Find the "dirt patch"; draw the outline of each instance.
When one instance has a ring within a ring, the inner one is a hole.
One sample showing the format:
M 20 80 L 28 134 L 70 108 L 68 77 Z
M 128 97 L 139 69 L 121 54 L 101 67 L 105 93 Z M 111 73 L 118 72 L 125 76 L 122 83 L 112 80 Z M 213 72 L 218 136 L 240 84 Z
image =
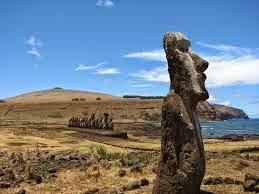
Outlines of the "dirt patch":
M 7 143 L 7 145 L 12 146 L 17 146 L 30 145 L 28 143 L 22 142 L 11 142 Z

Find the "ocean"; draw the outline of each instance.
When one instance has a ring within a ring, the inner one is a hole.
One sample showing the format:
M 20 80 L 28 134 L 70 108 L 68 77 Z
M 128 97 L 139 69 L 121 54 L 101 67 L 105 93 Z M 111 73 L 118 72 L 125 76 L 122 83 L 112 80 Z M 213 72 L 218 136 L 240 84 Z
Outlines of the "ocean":
M 222 136 L 228 134 L 235 134 L 239 135 L 244 134 L 259 134 L 259 119 L 250 119 L 246 120 L 242 119 L 232 119 L 234 120 L 216 121 L 200 121 L 200 126 L 201 124 L 203 138 L 221 137 Z

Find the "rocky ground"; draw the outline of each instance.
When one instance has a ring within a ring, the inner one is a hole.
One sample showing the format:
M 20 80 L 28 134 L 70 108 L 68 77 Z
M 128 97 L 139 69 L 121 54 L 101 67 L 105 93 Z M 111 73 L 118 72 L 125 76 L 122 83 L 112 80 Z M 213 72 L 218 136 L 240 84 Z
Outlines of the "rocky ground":
M 24 191 L 27 193 L 114 193 L 151 193 L 156 172 L 156 168 L 159 152 L 139 152 L 139 151 L 124 153 L 108 152 L 105 147 L 100 146 L 92 147 L 89 152 L 79 152 L 74 150 L 54 152 L 45 151 L 36 147 L 26 153 L 12 152 L 14 153 L 0 152 L 0 160 L 1 164 L 0 173 L 0 193 L 16 193 Z M 207 172 L 202 187 L 203 191 L 214 193 L 250 193 L 244 191 L 243 182 L 246 176 L 250 176 L 258 174 L 259 164 L 259 158 L 253 154 L 227 153 L 207 152 Z M 251 183 L 248 183 L 252 189 Z
M 159 157 L 160 143 L 159 131 L 152 131 L 148 126 L 150 125 L 141 126 L 139 123 L 135 125 L 131 123 L 127 126 L 124 121 L 123 130 L 128 133 L 128 139 L 113 138 L 90 134 L 78 131 L 68 128 L 62 119 L 43 121 L 2 119 L 0 123 L 0 193 L 29 193 L 34 194 L 49 193 L 53 194 L 58 193 L 76 193 L 80 194 L 87 193 L 109 193 L 136 193 L 140 194 L 152 192 L 153 182 L 155 178 L 157 162 Z M 254 175 L 259 175 L 259 141 L 256 136 L 243 138 L 231 136 L 221 139 L 204 139 L 207 161 L 207 168 L 206 173 L 202 187 L 203 191 L 214 193 L 254 193 L 247 190 L 256 189 L 257 179 Z M 243 183 L 246 177 L 245 186 L 246 184 L 248 189 L 244 190 Z

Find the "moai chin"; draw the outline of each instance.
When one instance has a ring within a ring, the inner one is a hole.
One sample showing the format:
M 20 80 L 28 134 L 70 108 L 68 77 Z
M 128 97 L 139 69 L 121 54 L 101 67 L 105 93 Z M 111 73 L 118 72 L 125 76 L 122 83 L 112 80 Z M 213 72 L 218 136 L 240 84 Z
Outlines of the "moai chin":
M 208 99 L 209 95 L 205 87 L 205 82 L 206 76 L 204 72 L 208 67 L 208 62 L 200 57 L 191 50 L 190 42 L 181 32 L 169 32 L 164 34 L 163 44 L 168 64 L 168 70 L 170 77 L 170 90 L 166 98 L 165 98 L 162 110 L 161 133 L 161 157 L 158 166 L 158 171 L 153 190 L 153 194 L 195 194 L 200 192 L 200 186 L 205 173 L 205 155 L 200 126 L 196 110 L 196 106 L 198 102 Z

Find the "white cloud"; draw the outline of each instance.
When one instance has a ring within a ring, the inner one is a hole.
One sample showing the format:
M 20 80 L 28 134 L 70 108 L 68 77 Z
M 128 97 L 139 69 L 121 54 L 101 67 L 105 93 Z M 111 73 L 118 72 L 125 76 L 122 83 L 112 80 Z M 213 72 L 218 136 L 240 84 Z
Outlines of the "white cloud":
M 27 53 L 33 55 L 37 57 L 40 57 L 41 55 L 39 51 L 36 47 L 32 47 L 32 49 L 27 51 Z
M 148 84 L 132 84 L 131 87 L 150 87 L 152 85 Z
M 209 97 L 208 101 L 211 103 L 215 103 L 216 101 L 217 100 L 215 96 L 211 95 L 209 95 Z
M 236 57 L 232 59 L 225 59 L 224 57 L 216 59 L 214 59 L 209 56 L 208 57 L 204 56 L 204 58 L 208 60 L 210 64 L 208 69 L 206 72 L 208 78 L 206 83 L 208 87 L 212 87 L 229 86 L 233 85 L 252 84 L 259 84 L 259 58 L 256 56 L 242 56 Z
M 231 102 L 229 101 L 225 101 L 217 103 L 218 104 L 225 105 L 226 106 L 230 106 L 231 104 Z
M 208 44 L 199 42 L 198 44 L 207 48 L 209 47 L 215 51 L 215 54 L 211 55 L 205 54 L 200 54 L 203 58 L 209 61 L 209 67 L 206 71 L 207 76 L 206 85 L 209 87 L 216 87 L 238 85 L 259 84 L 259 53 L 257 49 L 242 48 L 230 45 L 221 44 L 217 45 Z M 144 80 L 151 81 L 168 82 L 170 81 L 169 76 L 167 70 L 167 65 L 163 66 L 159 66 L 148 70 L 141 70 L 130 75 L 140 78 Z M 158 61 L 165 62 L 165 53 L 161 50 L 152 50 L 154 51 L 149 51 L 130 53 L 123 56 L 130 58 L 140 58 L 148 60 Z
M 110 8 L 114 6 L 114 2 L 111 0 L 97 0 L 96 5 L 97 6 Z
M 83 71 L 96 69 L 105 64 L 107 63 L 105 62 L 101 62 L 101 63 L 96 64 L 98 65 L 88 65 L 80 64 L 76 65 L 75 71 Z
M 27 51 L 27 53 L 33 55 L 37 57 L 40 57 L 41 56 L 40 52 L 40 48 L 43 46 L 43 42 L 38 38 L 37 38 L 34 36 L 30 36 L 25 42 L 25 44 L 29 45 L 31 47 L 30 50 Z
M 118 69 L 116 68 L 100 68 L 96 70 L 96 74 L 107 75 L 115 74 L 119 74 L 120 73 Z
M 153 69 L 149 70 L 141 70 L 135 73 L 131 74 L 131 76 L 135 77 L 140 78 L 147 81 L 156 81 L 163 82 L 167 82 L 171 81 L 169 79 L 168 71 L 166 66 L 160 66 L 162 67 L 157 67 Z
M 249 54 L 253 52 L 252 49 L 248 48 L 239 47 L 231 45 L 223 44 L 210 44 L 202 42 L 198 42 L 200 41 L 196 42 L 196 44 L 201 46 L 204 47 L 217 50 L 218 51 L 223 52 L 227 52 L 228 54 L 233 53 L 231 54 L 242 55 Z
M 165 62 L 166 60 L 166 56 L 164 50 L 160 49 L 156 49 L 156 50 L 147 51 L 137 52 L 129 53 L 124 55 L 123 57 L 128 58 L 138 58 L 148 60 L 158 61 Z

